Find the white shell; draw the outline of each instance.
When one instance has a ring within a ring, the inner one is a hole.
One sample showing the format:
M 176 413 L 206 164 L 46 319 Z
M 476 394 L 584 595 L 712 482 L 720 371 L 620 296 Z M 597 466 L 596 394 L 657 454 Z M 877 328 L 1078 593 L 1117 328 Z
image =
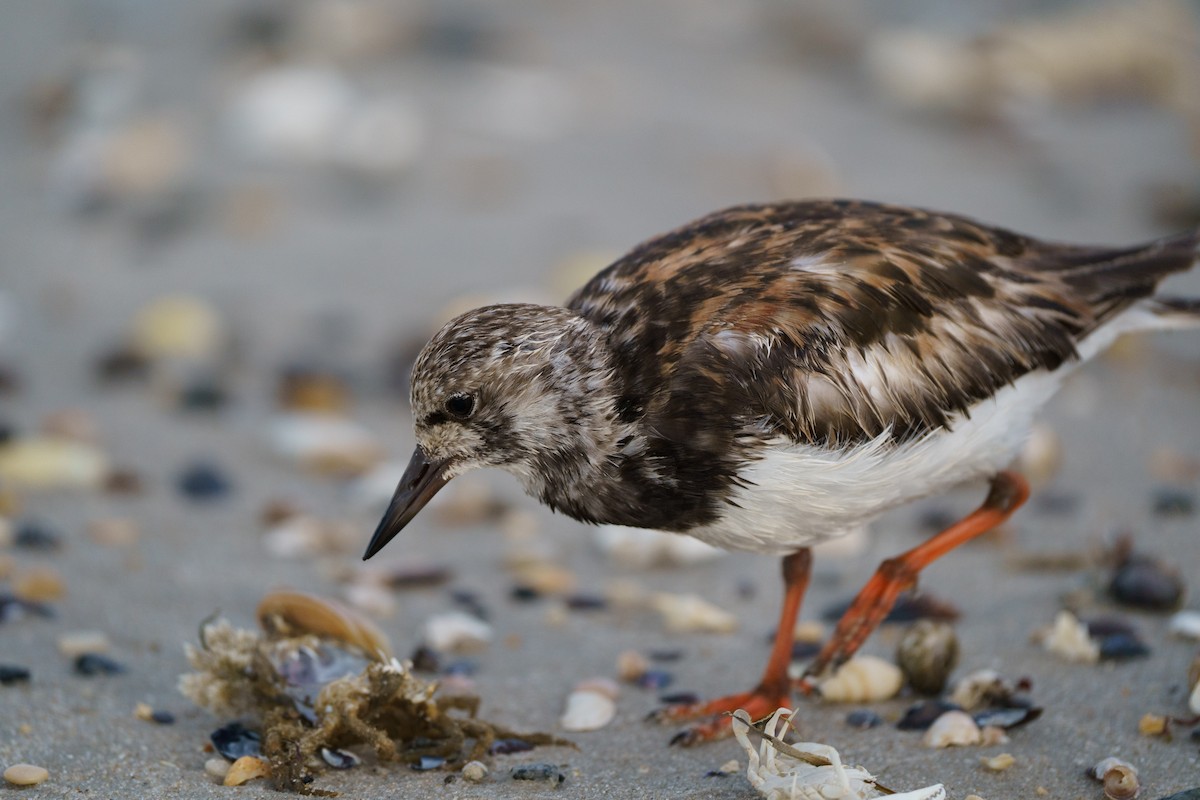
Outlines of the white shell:
M 463 766 L 461 772 L 464 779 L 470 782 L 480 782 L 487 776 L 489 771 L 486 765 L 479 761 L 470 761 Z
M 1192 689 L 1189 699 L 1188 704 L 1190 711 L 1194 714 L 1200 714 L 1200 680 L 1196 684 Z
M 435 650 L 446 652 L 479 648 L 484 646 L 492 639 L 492 630 L 491 626 L 475 617 L 462 612 L 453 611 L 435 615 L 427 620 L 424 627 L 424 639 L 426 644 Z
M 949 711 L 936 719 L 923 737 L 923 741 L 926 746 L 934 748 L 942 748 L 954 746 L 963 746 L 979 744 L 982 738 L 980 729 L 971 716 L 962 711 Z
M 614 718 L 616 707 L 613 698 L 606 693 L 591 688 L 575 690 L 568 696 L 565 709 L 560 720 L 560 725 L 564 730 L 574 732 L 597 730 L 607 725 Z
M 1103 781 L 1105 797 L 1111 800 L 1131 800 L 1136 797 L 1140 791 L 1138 780 L 1138 770 L 1128 762 L 1116 757 L 1108 757 L 1099 762 L 1090 770 L 1090 774 L 1098 780 Z
M 1200 611 L 1190 610 L 1184 610 L 1176 613 L 1170 618 L 1168 629 L 1172 635 L 1195 640 L 1200 640 Z
M 748 737 L 749 715 L 743 710 L 734 713 L 733 734 L 748 756 L 747 778 L 753 787 L 767 800 L 864 800 L 877 794 L 873 776 L 863 768 L 843 765 L 837 750 L 825 744 L 804 742 L 791 745 L 795 750 L 821 757 L 830 763 L 822 765 L 813 765 L 777 748 L 771 740 L 764 738 L 756 749 Z M 891 800 L 945 800 L 944 786 L 938 784 L 909 792 L 890 795 Z M 780 708 L 765 722 L 764 733 L 773 739 L 785 733 L 784 716 L 793 714 L 789 709 Z
M 1065 660 L 1082 663 L 1096 663 L 1099 659 L 1099 646 L 1089 635 L 1087 628 L 1070 611 L 1059 611 L 1052 628 L 1039 634 L 1043 649 Z
M 334 414 L 309 412 L 290 412 L 276 415 L 269 423 L 267 436 L 272 451 L 281 458 L 308 466 L 327 464 L 354 466 L 359 473 L 379 463 L 383 453 L 373 434 L 356 422 Z
M 625 566 L 635 568 L 683 565 L 707 562 L 723 556 L 727 552 L 687 535 L 612 525 L 605 525 L 594 530 L 593 539 L 599 550 L 611 559 Z
M 696 595 L 682 594 L 658 593 L 651 600 L 652 607 L 660 613 L 668 630 L 675 632 L 731 633 L 738 627 L 737 617 Z
M 903 675 L 899 667 L 883 659 L 872 656 L 858 656 L 846 662 L 829 678 L 820 683 L 818 688 L 823 698 L 830 702 L 871 702 L 889 699 L 897 694 L 903 684 Z
M 950 700 L 964 710 L 970 711 L 987 704 L 990 698 L 1004 697 L 1011 694 L 1012 690 L 997 671 L 989 669 L 981 669 L 967 675 L 958 681 L 950 695 Z

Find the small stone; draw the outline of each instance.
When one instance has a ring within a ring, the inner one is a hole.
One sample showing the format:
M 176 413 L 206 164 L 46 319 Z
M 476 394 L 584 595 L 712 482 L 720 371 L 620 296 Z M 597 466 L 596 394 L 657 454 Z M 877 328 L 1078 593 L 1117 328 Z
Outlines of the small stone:
M 373 434 L 361 425 L 342 416 L 327 413 L 291 412 L 277 415 L 271 420 L 267 432 L 269 445 L 277 456 L 323 474 L 347 476 L 358 476 L 377 466 L 384 455 Z
M 490 747 L 488 751 L 490 755 L 504 755 L 522 752 L 527 752 L 534 749 L 534 745 L 525 740 L 517 738 L 504 738 L 495 740 Z
M 134 351 L 149 359 L 180 359 L 192 361 L 205 361 L 218 355 L 226 340 L 226 332 L 220 316 L 208 302 L 197 297 L 184 295 L 170 295 L 153 300 L 139 310 L 132 323 L 129 342 Z
M 918 621 L 906 630 L 897 647 L 896 654 L 897 663 L 911 687 L 920 694 L 932 696 L 940 694 L 946 685 L 949 676 L 958 660 L 958 640 L 952 626 L 945 622 L 924 619 Z
M 574 594 L 565 598 L 565 603 L 568 609 L 576 611 L 603 611 L 607 609 L 609 604 L 607 598 L 598 595 L 584 594 Z
M 3 777 L 9 783 L 16 786 L 28 786 L 41 784 L 49 778 L 49 771 L 43 767 L 27 764 L 15 764 L 4 770 Z
M 1132 555 L 1114 569 L 1108 588 L 1110 595 L 1119 603 L 1135 608 L 1164 611 L 1174 610 L 1182 604 L 1184 593 L 1184 582 L 1177 569 L 1149 557 Z
M 15 621 L 30 616 L 36 616 L 44 618 L 53 618 L 55 615 L 51 607 L 46 604 L 26 601 L 4 592 L 0 592 L 0 623 Z
M 515 766 L 510 769 L 510 775 L 513 780 L 546 782 L 557 785 L 565 781 L 566 777 L 555 765 L 546 763 L 534 763 Z
M 61 534 L 40 521 L 30 520 L 17 524 L 12 543 L 17 547 L 38 552 L 53 552 L 61 549 L 63 545 Z
M 1173 488 L 1162 488 L 1155 493 L 1153 501 L 1153 513 L 1158 516 L 1165 517 L 1187 517 L 1196 514 L 1196 500 L 1193 494 L 1185 490 Z
M 210 501 L 222 498 L 232 490 L 232 483 L 222 470 L 214 465 L 204 462 L 196 462 L 184 468 L 177 480 L 177 487 L 182 494 L 189 499 L 196 501 Z
M 114 675 L 126 672 L 126 667 L 120 663 L 104 655 L 97 653 L 84 653 L 76 657 L 73 666 L 75 672 L 82 676 L 89 677 L 101 675 Z
M 103 653 L 109 651 L 110 643 L 107 636 L 103 633 L 98 631 L 77 631 L 64 634 L 57 639 L 57 646 L 60 653 L 65 657 L 74 659 L 84 654 L 93 653 Z
M 67 593 L 64 581 L 56 570 L 50 567 L 33 567 L 19 574 L 12 582 L 13 593 L 22 600 L 38 603 L 59 600 Z
M 162 725 L 174 724 L 176 720 L 175 716 L 170 712 L 163 710 L 154 710 L 150 717 L 150 721 Z
M 1015 757 L 1008 753 L 1002 753 L 992 757 L 981 757 L 981 762 L 986 769 L 996 772 L 1001 772 L 1006 770 L 1012 766 L 1016 761 Z
M 36 436 L 17 439 L 0 446 L 0 482 L 23 488 L 38 490 L 61 488 L 92 489 L 102 485 L 109 469 L 108 460 L 101 452 L 91 445 L 64 439 L 46 436 Z
M 617 670 L 618 676 L 622 681 L 635 682 L 649 669 L 649 660 L 642 654 L 635 650 L 624 650 L 617 656 Z
M 231 763 L 223 758 L 213 758 L 205 761 L 205 771 L 210 775 L 223 782 L 223 781 L 229 770 Z
M 63 409 L 47 415 L 41 421 L 41 432 L 50 436 L 95 445 L 99 439 L 98 428 L 94 418 L 85 411 L 78 409 Z
M 87 528 L 87 534 L 92 541 L 105 547 L 127 547 L 136 543 L 139 536 L 139 530 L 137 525 L 133 520 L 126 518 L 104 518 L 91 521 Z
M 31 671 L 27 668 L 20 666 L 8 664 L 0 664 L 0 685 L 7 686 L 30 681 L 31 677 Z
M 667 532 L 611 525 L 595 528 L 593 539 L 600 551 L 614 561 L 626 567 L 641 568 L 688 565 L 707 562 L 724 556 L 726 552 L 692 537 Z
M 232 763 L 223 780 L 223 786 L 238 786 L 255 779 L 269 776 L 270 771 L 268 762 L 254 756 L 243 756 Z
M 1165 716 L 1150 713 L 1146 713 L 1139 719 L 1138 730 L 1142 735 L 1151 737 L 1164 735 L 1167 731 L 1168 720 Z
M 462 768 L 461 773 L 465 781 L 477 783 L 482 781 L 488 776 L 488 768 L 481 761 L 469 761 Z
M 849 713 L 845 720 L 848 725 L 859 730 L 864 730 L 877 727 L 883 723 L 882 717 L 878 714 L 870 710 L 860 709 Z

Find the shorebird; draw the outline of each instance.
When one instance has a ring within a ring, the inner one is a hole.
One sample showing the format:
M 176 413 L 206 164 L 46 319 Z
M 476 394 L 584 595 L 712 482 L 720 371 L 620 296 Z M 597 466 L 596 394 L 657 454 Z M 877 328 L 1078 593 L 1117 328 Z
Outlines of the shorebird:
M 477 467 L 498 467 L 515 475 L 529 495 L 576 520 L 675 531 L 723 548 L 782 556 L 785 597 L 774 644 L 760 682 L 748 692 L 662 711 L 664 720 L 697 720 L 675 740 L 688 745 L 727 733 L 728 711 L 743 707 L 756 719 L 790 703 L 789 663 L 792 633 L 810 573 L 811 545 L 856 530 L 886 511 L 966 482 L 988 480 L 991 488 L 979 509 L 910 550 L 884 562 L 856 598 L 806 673 L 810 678 L 849 659 L 927 564 L 1006 520 L 1029 496 L 1027 482 L 1009 468 L 1030 430 L 1035 414 L 1073 370 L 1125 332 L 1200 325 L 1200 300 L 1156 295 L 1159 280 L 1195 265 L 1200 230 L 1126 248 L 1050 243 L 951 214 L 860 201 L 824 200 L 741 206 L 717 212 L 645 242 L 597 274 L 562 307 L 507 303 L 472 310 L 447 323 L 423 349 L 413 368 L 411 393 L 417 448 L 364 557 L 385 546 L 449 480 Z

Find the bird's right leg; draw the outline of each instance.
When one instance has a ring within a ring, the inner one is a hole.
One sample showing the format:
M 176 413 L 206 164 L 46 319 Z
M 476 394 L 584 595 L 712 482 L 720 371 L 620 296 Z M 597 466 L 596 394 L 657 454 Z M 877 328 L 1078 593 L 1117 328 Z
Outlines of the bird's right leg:
M 769 715 L 779 708 L 791 706 L 791 683 L 788 674 L 796 622 L 811 572 L 811 550 L 804 548 L 784 558 L 783 567 L 785 594 L 779 622 L 766 668 L 757 686 L 750 691 L 718 698 L 712 701 L 669 706 L 656 712 L 651 717 L 666 722 L 699 719 L 696 724 L 682 731 L 672 739 L 672 743 L 687 746 L 731 735 L 731 711 L 745 709 L 754 721 Z

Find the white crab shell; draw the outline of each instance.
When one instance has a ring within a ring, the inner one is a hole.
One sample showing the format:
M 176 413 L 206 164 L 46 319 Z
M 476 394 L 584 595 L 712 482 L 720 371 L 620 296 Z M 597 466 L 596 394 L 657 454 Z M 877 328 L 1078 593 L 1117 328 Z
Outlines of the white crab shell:
M 825 744 L 805 742 L 792 745 L 795 749 L 827 759 L 831 763 L 824 765 L 812 765 L 776 748 L 769 738 L 764 738 L 756 750 L 748 735 L 750 720 L 746 712 L 740 710 L 734 714 L 733 734 L 748 755 L 747 779 L 768 800 L 867 800 L 880 794 L 876 789 L 874 776 L 861 767 L 844 765 L 837 750 Z M 890 800 L 944 800 L 946 795 L 942 784 L 888 796 Z M 781 707 L 770 716 L 763 729 L 767 737 L 780 737 L 786 730 L 785 715 L 790 721 L 793 711 Z

